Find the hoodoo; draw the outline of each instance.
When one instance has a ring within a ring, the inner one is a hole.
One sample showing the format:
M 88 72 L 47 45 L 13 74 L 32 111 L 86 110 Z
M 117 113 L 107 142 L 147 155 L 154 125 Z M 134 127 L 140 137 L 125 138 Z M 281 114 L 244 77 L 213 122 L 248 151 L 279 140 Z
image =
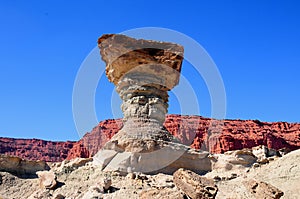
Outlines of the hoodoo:
M 183 47 L 177 44 L 172 43 L 130 38 L 124 35 L 112 34 L 106 34 L 98 39 L 98 45 L 102 59 L 106 64 L 106 74 L 108 78 L 116 87 L 118 93 L 123 101 L 121 106 L 124 116 L 123 120 L 124 124 L 123 128 L 108 142 L 104 146 L 94 157 L 94 163 L 102 165 L 103 169 L 110 170 L 117 170 L 123 172 L 142 172 L 146 173 L 159 172 L 171 173 L 177 169 L 184 166 L 197 172 L 206 171 L 210 169 L 210 162 L 207 157 L 208 153 L 206 152 L 197 151 L 179 143 L 166 129 L 163 125 L 168 107 L 168 92 L 178 84 L 183 58 Z M 196 159 L 190 163 L 189 159 Z M 203 162 L 198 166 L 194 166 L 200 162 Z

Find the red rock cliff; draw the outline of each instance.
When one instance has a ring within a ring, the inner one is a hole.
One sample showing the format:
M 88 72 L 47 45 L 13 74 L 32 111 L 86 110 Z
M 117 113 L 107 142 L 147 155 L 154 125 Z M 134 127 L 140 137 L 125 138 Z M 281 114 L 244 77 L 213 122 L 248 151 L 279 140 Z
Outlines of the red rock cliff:
M 29 160 L 42 160 L 52 162 L 56 162 L 61 161 L 67 158 L 69 152 L 74 146 L 75 142 L 68 141 L 66 142 L 56 142 L 48 141 L 37 139 L 24 139 L 4 138 L 0 138 L 0 154 L 4 154 L 12 156 L 17 156 Z
M 194 148 L 208 150 L 213 153 L 222 153 L 229 150 L 248 148 L 259 145 L 264 145 L 276 149 L 287 148 L 291 150 L 300 148 L 300 123 L 274 122 L 261 122 L 257 120 L 214 120 L 198 116 L 190 116 L 168 115 L 164 124 L 167 129 L 183 143 Z M 91 132 L 86 134 L 82 139 L 77 142 L 53 142 L 34 139 L 32 140 L 5 138 L 0 138 L 0 154 L 6 154 L 13 155 L 32 160 L 39 159 L 49 161 L 60 161 L 64 159 L 71 159 L 77 157 L 89 157 L 94 155 L 122 126 L 122 122 L 119 118 L 118 120 L 105 120 L 99 123 Z
M 300 148 L 300 123 L 274 122 L 261 122 L 257 120 L 215 120 L 198 116 L 190 116 L 168 115 L 164 124 L 166 128 L 184 144 L 189 145 L 193 148 L 207 150 L 213 153 L 223 153 L 230 150 L 249 148 L 259 145 L 264 145 L 276 149 L 287 148 L 293 150 Z M 94 128 L 91 132 L 86 134 L 81 140 L 83 144 L 88 150 L 92 156 L 122 127 L 122 123 L 120 119 L 116 120 L 107 120 L 100 122 L 98 126 Z

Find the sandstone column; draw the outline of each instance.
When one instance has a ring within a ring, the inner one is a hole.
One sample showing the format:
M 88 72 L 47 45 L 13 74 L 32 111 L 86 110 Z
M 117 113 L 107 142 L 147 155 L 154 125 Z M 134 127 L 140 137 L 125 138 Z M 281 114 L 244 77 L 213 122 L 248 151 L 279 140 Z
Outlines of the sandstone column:
M 106 74 L 109 80 L 115 84 L 118 93 L 123 101 L 121 106 L 124 116 L 123 120 L 124 124 L 123 128 L 104 146 L 102 150 L 95 155 L 96 162 L 106 168 L 110 167 L 116 170 L 128 172 L 132 171 L 143 172 L 151 172 L 173 164 L 172 169 L 167 169 L 167 173 L 184 164 L 182 157 L 178 166 L 178 158 L 185 154 L 184 158 L 187 162 L 193 155 L 188 156 L 186 151 L 192 150 L 186 146 L 179 144 L 175 138 L 166 130 L 163 124 L 168 107 L 168 91 L 178 84 L 183 58 L 183 47 L 177 44 L 147 40 L 139 40 L 128 37 L 124 35 L 112 34 L 106 34 L 98 39 L 98 44 L 102 59 L 106 64 Z M 177 165 L 173 165 L 175 160 L 177 160 Z M 203 157 L 206 157 L 206 152 Z
M 183 57 L 183 47 L 177 44 L 143 40 L 138 40 L 122 35 L 111 35 L 104 35 L 98 39 L 98 43 L 102 58 L 106 63 L 106 74 L 109 80 L 114 83 L 119 94 L 123 102 L 121 107 L 124 115 L 123 121 L 125 125 L 119 133 L 112 139 L 121 150 L 133 152 L 147 152 L 160 149 L 165 141 L 175 141 L 173 137 L 163 126 L 168 107 L 168 91 L 178 84 Z

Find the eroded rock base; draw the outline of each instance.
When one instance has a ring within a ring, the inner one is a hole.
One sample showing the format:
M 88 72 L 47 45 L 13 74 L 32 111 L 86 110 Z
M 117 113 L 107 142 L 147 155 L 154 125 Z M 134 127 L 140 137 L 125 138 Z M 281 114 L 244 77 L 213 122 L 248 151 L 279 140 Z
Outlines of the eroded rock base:
M 102 170 L 107 171 L 116 171 L 124 173 L 139 172 L 149 174 L 163 173 L 170 174 L 174 173 L 177 169 L 182 168 L 189 169 L 199 174 L 203 174 L 211 170 L 211 159 L 208 152 L 192 149 L 184 145 L 176 143 L 161 141 L 158 146 L 162 147 L 157 150 L 152 151 L 145 153 L 115 150 L 116 146 L 111 143 L 111 148 L 106 147 L 106 148 L 99 151 L 93 158 L 93 164 L 96 165 L 101 166 Z

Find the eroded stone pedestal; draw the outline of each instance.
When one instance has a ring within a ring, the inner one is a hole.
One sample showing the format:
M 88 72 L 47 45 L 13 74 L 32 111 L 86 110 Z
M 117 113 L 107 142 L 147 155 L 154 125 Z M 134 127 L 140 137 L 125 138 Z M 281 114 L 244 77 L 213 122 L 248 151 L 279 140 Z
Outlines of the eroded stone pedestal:
M 177 44 L 145 40 L 138 40 L 122 35 L 116 35 L 110 34 L 99 37 L 98 44 L 102 58 L 106 64 L 106 74 L 109 80 L 115 84 L 118 93 L 123 101 L 122 106 L 124 126 L 94 157 L 94 163 L 102 165 L 103 169 L 110 170 L 116 170 L 124 172 L 136 172 L 151 173 L 161 171 L 167 173 L 172 173 L 178 168 L 183 167 L 200 172 L 206 171 L 210 169 L 210 162 L 207 157 L 209 153 L 192 150 L 188 147 L 178 143 L 177 139 L 170 134 L 163 125 L 168 107 L 168 91 L 178 84 L 179 80 L 183 56 L 183 47 Z M 200 166 L 194 165 L 195 161 Z

